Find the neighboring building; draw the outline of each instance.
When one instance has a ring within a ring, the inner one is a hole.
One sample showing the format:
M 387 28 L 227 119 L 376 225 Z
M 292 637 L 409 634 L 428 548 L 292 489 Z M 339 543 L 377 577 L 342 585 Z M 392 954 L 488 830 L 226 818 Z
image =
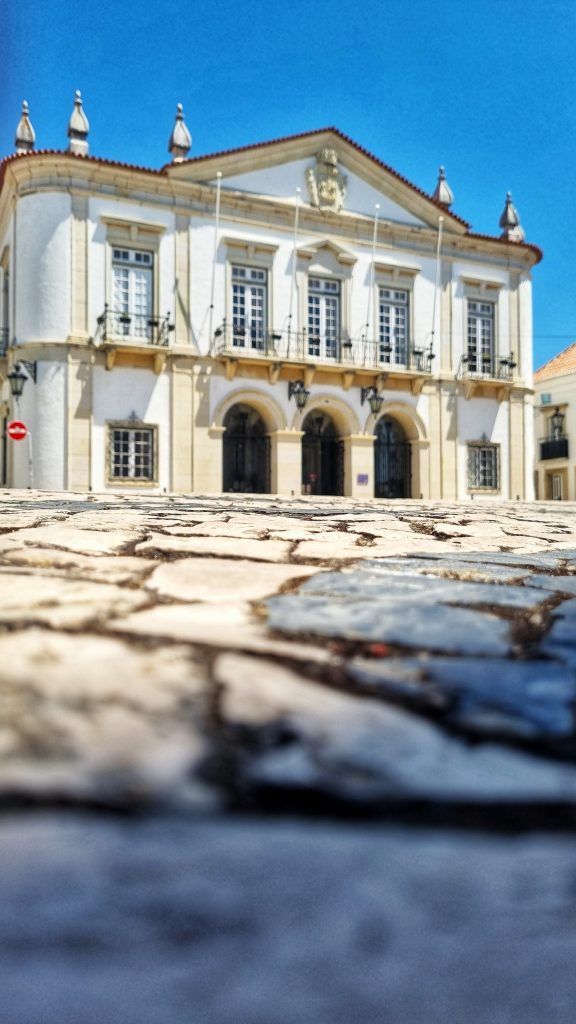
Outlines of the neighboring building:
M 31 469 L 26 442 L 7 440 L 2 473 L 8 486 L 101 491 L 128 488 L 197 493 L 231 491 L 457 499 L 486 495 L 512 499 L 533 497 L 531 269 L 542 258 L 538 247 L 526 243 L 509 195 L 496 237 L 476 234 L 450 209 L 453 199 L 442 168 L 434 194 L 427 194 L 333 128 L 187 160 L 191 141 L 180 106 L 169 145 L 173 161 L 158 171 L 88 156 L 88 123 L 77 93 L 67 151 L 37 150 L 26 105 L 17 129 L 16 153 L 0 162 L 0 322 L 4 344 L 3 378 L 18 364 L 29 380 L 17 405 L 5 383 L 3 416 L 25 420 L 34 446 Z
M 572 343 L 541 367 L 534 375 L 536 455 L 535 487 L 536 495 L 540 500 L 576 500 L 576 343 Z

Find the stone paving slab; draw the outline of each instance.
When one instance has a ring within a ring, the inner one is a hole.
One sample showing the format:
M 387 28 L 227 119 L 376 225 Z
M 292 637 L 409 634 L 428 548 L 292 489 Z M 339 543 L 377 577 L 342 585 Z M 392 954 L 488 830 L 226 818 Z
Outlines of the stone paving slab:
M 0 491 L 0 952 L 3 1024 L 227 1024 L 234 1019 L 246 1024 L 446 1024 L 571 1024 L 573 1017 L 573 841 L 576 830 L 576 506 L 565 503 L 426 502 L 232 495 L 70 494 Z

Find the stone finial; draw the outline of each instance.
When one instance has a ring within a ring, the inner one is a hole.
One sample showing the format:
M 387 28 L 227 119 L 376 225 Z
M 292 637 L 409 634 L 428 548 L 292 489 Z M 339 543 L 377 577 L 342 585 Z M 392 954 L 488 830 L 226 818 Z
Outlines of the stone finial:
M 82 155 L 88 155 L 88 143 L 87 139 L 89 131 L 89 123 L 83 110 L 82 103 L 81 93 L 77 90 L 75 94 L 74 109 L 70 118 L 67 134 L 70 140 L 68 151 L 75 154 Z
M 15 143 L 16 153 L 25 153 L 30 151 L 34 148 L 35 140 L 35 133 L 29 117 L 29 109 L 27 101 L 23 101 L 22 108 L 22 113 L 16 131 Z
M 440 166 L 439 169 L 438 179 L 435 190 L 432 198 L 444 206 L 448 207 L 454 202 L 454 196 L 452 191 L 446 180 L 445 171 L 444 166 Z
M 178 102 L 175 123 L 169 139 L 168 150 L 172 154 L 173 162 L 182 162 L 186 157 L 191 147 L 192 143 L 191 135 L 184 122 L 183 106 Z
M 503 229 L 500 238 L 510 241 L 521 242 L 525 240 L 525 235 L 520 223 L 519 215 L 512 202 L 511 192 L 507 192 L 505 207 L 499 221 L 499 226 Z

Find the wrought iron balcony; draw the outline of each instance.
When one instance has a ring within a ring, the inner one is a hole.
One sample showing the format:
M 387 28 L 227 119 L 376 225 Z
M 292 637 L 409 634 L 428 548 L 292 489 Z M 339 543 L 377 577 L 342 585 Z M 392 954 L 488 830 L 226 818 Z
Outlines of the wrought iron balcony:
M 540 439 L 539 443 L 540 447 L 540 460 L 561 459 L 568 459 L 569 455 L 569 444 L 567 435 L 561 435 L 557 437 L 551 438 Z
M 512 381 L 514 377 L 514 371 L 517 365 L 512 352 L 508 357 L 475 357 L 471 355 L 463 355 L 461 361 L 461 377 L 481 381 Z
M 9 327 L 0 327 L 0 357 L 6 356 L 9 344 Z
M 351 339 L 328 335 L 318 335 L 308 331 L 296 332 L 274 332 L 228 324 L 224 322 L 215 332 L 213 346 L 214 354 L 231 358 L 259 358 L 301 363 L 324 364 L 388 371 L 396 370 L 422 374 L 431 374 L 434 355 L 429 348 L 409 346 L 402 350 L 396 350 L 382 342 L 365 338 Z
M 170 316 L 168 312 L 164 318 L 151 314 L 114 310 L 105 305 L 103 313 L 97 318 L 97 329 L 95 335 L 95 340 L 111 343 L 125 342 L 136 345 L 169 346 L 170 334 L 174 329 L 174 325 L 170 323 Z

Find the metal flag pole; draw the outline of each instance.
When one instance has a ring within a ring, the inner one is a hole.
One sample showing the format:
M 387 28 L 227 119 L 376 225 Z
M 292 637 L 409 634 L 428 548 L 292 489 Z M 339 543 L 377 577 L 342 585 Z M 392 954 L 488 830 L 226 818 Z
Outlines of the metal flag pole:
M 296 191 L 296 197 L 294 219 L 293 250 L 292 265 L 292 273 L 290 291 L 289 313 L 288 322 L 288 354 L 290 354 L 291 339 L 293 320 L 293 305 L 296 286 L 296 268 L 297 242 L 301 188 L 297 186 Z
M 436 257 L 436 267 L 435 284 L 433 300 L 431 337 L 430 348 L 432 354 L 434 345 L 436 321 L 436 315 L 437 301 L 440 285 L 440 280 L 441 264 L 440 260 L 441 256 L 443 225 L 444 218 L 440 215 L 439 220 Z
M 371 319 L 371 312 L 373 308 L 375 277 L 375 261 L 377 237 L 379 216 L 380 204 L 376 202 L 375 207 L 375 213 L 373 234 L 371 262 L 370 279 L 368 301 L 365 329 L 365 343 L 368 343 Z
M 213 342 L 213 320 L 215 289 L 215 280 L 217 256 L 219 239 L 220 199 L 222 174 L 219 170 L 217 174 L 216 203 L 215 210 L 215 220 L 214 243 L 210 299 L 209 332 L 209 344 L 211 349 Z

